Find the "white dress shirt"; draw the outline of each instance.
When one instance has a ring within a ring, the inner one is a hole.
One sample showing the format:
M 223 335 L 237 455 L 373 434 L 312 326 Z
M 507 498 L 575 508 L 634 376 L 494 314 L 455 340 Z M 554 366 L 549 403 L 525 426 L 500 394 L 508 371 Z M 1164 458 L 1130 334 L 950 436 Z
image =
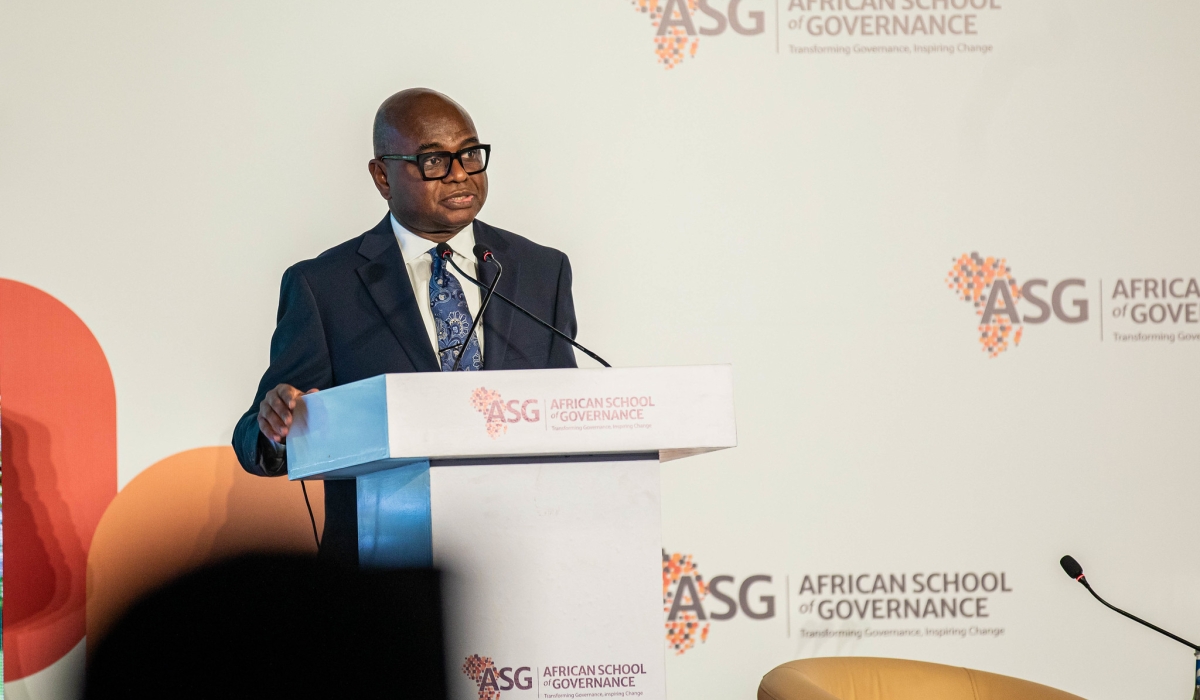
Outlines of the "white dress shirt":
M 402 252 L 408 274 L 427 333 L 436 357 L 438 345 L 436 329 L 429 301 L 429 285 L 432 273 L 432 258 L 437 245 L 404 228 L 392 214 L 390 220 Z M 472 225 L 468 225 L 447 242 L 453 251 L 453 259 L 465 272 L 472 273 L 478 278 L 476 263 L 473 251 L 475 244 Z M 479 288 L 464 278 L 451 266 L 447 265 L 447 269 L 453 274 L 463 288 L 469 310 L 473 320 L 477 317 L 482 298 Z M 482 360 L 484 349 L 484 341 L 481 321 L 476 333 Z

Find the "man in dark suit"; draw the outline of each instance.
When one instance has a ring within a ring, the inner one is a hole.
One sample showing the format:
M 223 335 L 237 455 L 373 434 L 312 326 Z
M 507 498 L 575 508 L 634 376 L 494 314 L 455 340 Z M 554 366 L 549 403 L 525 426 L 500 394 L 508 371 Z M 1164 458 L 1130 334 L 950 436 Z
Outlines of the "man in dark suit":
M 476 265 L 472 248 L 478 242 L 493 251 L 505 268 L 497 290 L 574 338 L 576 323 L 571 292 L 571 269 L 566 255 L 475 219 L 486 199 L 489 146 L 481 143 L 471 118 L 459 104 L 432 90 L 413 89 L 394 94 L 379 107 L 374 124 L 374 155 L 368 166 L 378 191 L 388 201 L 390 212 L 376 227 L 311 259 L 295 264 L 284 273 L 269 366 L 261 380 L 253 403 L 236 425 L 232 442 L 242 466 L 252 474 L 277 477 L 286 473 L 286 439 L 300 395 L 387 373 L 446 371 L 458 364 L 459 371 L 576 367 L 571 345 L 495 299 L 484 312 L 481 334 L 466 335 L 480 304 L 480 291 L 431 252 L 439 243 L 448 243 L 459 266 L 489 284 L 495 274 L 491 265 Z M 321 554 L 350 563 L 357 562 L 357 510 L 355 481 L 328 481 L 325 486 L 326 519 Z

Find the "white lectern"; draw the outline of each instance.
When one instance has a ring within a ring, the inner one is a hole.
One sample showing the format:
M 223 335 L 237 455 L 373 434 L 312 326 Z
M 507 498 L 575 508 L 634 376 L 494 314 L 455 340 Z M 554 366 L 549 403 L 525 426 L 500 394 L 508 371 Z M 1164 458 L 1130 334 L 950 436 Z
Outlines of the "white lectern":
M 357 479 L 359 560 L 362 566 L 436 566 L 446 571 L 447 655 L 453 671 L 448 679 L 452 697 L 493 699 L 609 696 L 665 698 L 659 462 L 736 446 L 731 366 L 426 373 L 385 375 L 305 396 L 287 443 L 289 479 Z

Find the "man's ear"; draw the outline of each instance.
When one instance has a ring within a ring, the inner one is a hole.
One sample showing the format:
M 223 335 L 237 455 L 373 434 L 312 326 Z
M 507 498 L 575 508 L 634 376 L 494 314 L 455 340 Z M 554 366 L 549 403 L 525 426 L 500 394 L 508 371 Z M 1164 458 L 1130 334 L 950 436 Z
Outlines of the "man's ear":
M 386 200 L 390 201 L 390 185 L 388 181 L 387 172 L 384 162 L 378 159 L 372 159 L 368 165 L 374 184 L 382 197 Z

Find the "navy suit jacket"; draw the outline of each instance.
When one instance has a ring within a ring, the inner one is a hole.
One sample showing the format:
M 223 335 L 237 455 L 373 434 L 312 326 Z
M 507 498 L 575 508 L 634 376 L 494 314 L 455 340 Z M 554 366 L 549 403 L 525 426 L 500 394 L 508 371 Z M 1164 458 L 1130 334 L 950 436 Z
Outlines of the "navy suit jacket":
M 441 368 L 417 306 L 429 300 L 416 298 L 388 215 L 375 228 L 316 257 L 293 265 L 283 274 L 276 326 L 270 349 L 270 362 L 250 408 L 237 423 L 232 442 L 242 466 L 251 473 L 266 476 L 258 458 L 261 435 L 257 422 L 258 407 L 266 392 L 283 382 L 300 390 L 325 389 L 386 373 L 438 372 Z M 490 248 L 505 268 L 497 290 L 573 338 L 577 329 L 571 291 L 572 273 L 565 254 L 476 220 L 472 223 L 476 242 Z M 576 367 L 572 346 L 495 298 L 484 313 L 484 371 Z M 320 553 L 348 563 L 357 563 L 357 522 L 356 483 L 351 479 L 325 483 L 326 518 Z M 494 274 L 494 265 L 480 265 L 480 280 L 490 284 Z

